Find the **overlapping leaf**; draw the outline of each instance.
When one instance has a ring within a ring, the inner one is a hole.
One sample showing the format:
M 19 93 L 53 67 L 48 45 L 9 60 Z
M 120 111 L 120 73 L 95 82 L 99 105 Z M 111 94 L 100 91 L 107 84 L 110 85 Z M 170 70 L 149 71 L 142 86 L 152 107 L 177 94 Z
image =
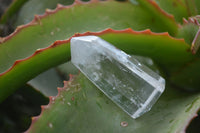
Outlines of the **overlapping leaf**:
M 190 120 L 195 116 L 200 104 L 200 94 L 189 94 L 179 90 L 167 86 L 166 90 L 159 100 L 152 109 L 152 110 L 139 118 L 135 120 L 133 119 L 124 112 L 110 100 L 84 76 L 81 74 L 74 79 L 68 82 L 65 82 L 64 88 L 59 88 L 59 95 L 56 97 L 51 97 L 49 105 L 41 107 L 43 110 L 40 116 L 33 118 L 33 122 L 31 126 L 27 132 L 55 132 L 71 132 L 78 133 L 82 132 L 93 133 L 93 132 L 100 133 L 119 133 L 123 132 L 130 133 L 136 132 L 143 133 L 150 132 L 154 133 L 183 132 L 187 126 Z
M 25 85 L 18 90 L 12 95 L 7 98 L 4 102 L 0 104 L 0 109 L 1 107 L 0 114 L 0 132 L 3 133 L 10 133 L 14 132 L 16 133 L 20 133 L 26 130 L 31 124 L 31 116 L 39 115 L 41 111 L 40 105 L 47 105 L 49 101 L 47 97 L 46 97 L 38 91 L 33 88 L 33 87 L 29 85 Z
M 96 35 L 101 37 L 112 44 L 128 53 L 139 55 L 148 56 L 155 60 L 162 68 L 165 72 L 165 74 L 169 74 L 174 71 L 180 68 L 179 67 L 183 65 L 194 58 L 192 54 L 187 50 L 191 47 L 182 40 L 171 38 L 167 33 L 160 34 L 162 33 L 157 34 L 152 32 L 148 30 L 140 32 L 136 32 L 130 29 L 120 31 L 116 31 L 109 29 L 102 32 L 96 33 L 88 32 L 84 34 L 76 34 L 76 36 L 91 35 Z M 70 39 L 62 41 L 56 41 L 54 44 L 47 48 L 39 50 L 33 55 L 25 60 L 19 61 L 7 72 L 2 74 L 0 78 L 0 82 L 1 100 L 2 100 L 8 95 L 14 91 L 15 89 L 43 71 L 49 68 L 62 63 L 70 59 L 70 47 L 69 43 Z M 12 81 L 12 84 L 9 83 Z
M 171 14 L 173 14 L 177 22 L 182 23 L 183 18 L 188 18 L 189 16 L 188 10 L 187 9 L 187 5 L 184 0 L 154 0 L 162 9 Z
M 64 7 L 60 6 L 56 9 L 52 11 L 47 10 L 47 13 L 42 16 L 35 16 L 35 19 L 30 23 L 20 28 L 20 27 L 10 36 L 1 39 L 2 43 L 3 43 L 0 47 L 0 61 L 6 63 L 0 66 L 0 72 L 6 71 L 16 60 L 24 58 L 31 55 L 37 49 L 46 47 L 53 43 L 56 40 L 62 40 L 67 38 L 71 36 L 75 33 L 79 32 L 79 33 L 87 31 L 96 31 L 103 30 L 108 27 L 116 29 L 132 28 L 136 30 L 143 30 L 149 28 L 156 32 L 167 31 L 171 34 L 175 34 L 177 30 L 176 24 L 173 19 L 165 14 L 159 14 L 160 16 L 152 14 L 147 9 L 146 11 L 144 7 L 131 4 L 130 2 L 118 2 L 111 0 L 103 2 L 92 1 L 84 4 L 76 1 L 71 7 L 73 6 L 73 9 L 68 6 Z M 165 22 L 160 23 L 161 18 L 169 21 Z M 154 9 L 151 3 L 147 5 Z M 139 14 L 144 17 L 138 17 L 138 13 Z M 153 11 L 156 12 L 157 8 Z M 119 20 L 119 15 L 121 17 Z M 100 23 L 102 21 L 105 23 Z M 16 53 L 16 48 L 18 50 Z M 95 26 L 98 25 L 98 27 Z
M 66 39 L 78 32 L 93 31 L 82 34 L 77 34 L 74 36 L 89 35 L 97 35 L 128 53 L 133 54 L 147 56 L 153 58 L 164 73 L 173 81 L 183 87 L 194 89 L 198 87 L 198 79 L 199 75 L 196 71 L 198 68 L 198 56 L 191 55 L 189 43 L 194 35 L 189 34 L 189 38 L 186 34 L 180 36 L 181 32 L 172 16 L 163 11 L 175 14 L 175 18 L 179 23 L 182 16 L 187 17 L 188 13 L 184 7 L 186 5 L 181 1 L 176 2 L 177 9 L 172 10 L 161 2 L 158 4 L 165 9 L 160 9 L 158 5 L 150 0 L 137 0 L 136 3 L 127 1 L 125 2 L 119 2 L 111 0 L 102 2 L 94 0 L 90 2 L 84 3 L 77 1 L 71 6 L 65 6 L 58 5 L 54 11 L 46 10 L 45 14 L 41 16 L 36 16 L 32 22 L 24 26 L 18 27 L 16 31 L 11 35 L 5 38 L 1 38 L 0 51 L 0 62 L 6 62 L 0 65 L 0 94 L 0 101 L 2 101 L 16 89 L 40 73 L 52 67 L 70 60 L 70 47 L 69 43 L 70 39 L 62 41 L 53 41 Z M 180 132 L 184 131 L 188 123 L 195 115 L 199 107 L 199 94 L 189 94 L 176 90 L 168 85 L 167 90 L 152 110 L 152 111 L 137 120 L 133 120 L 119 109 L 88 81 L 83 75 L 79 75 L 74 81 L 67 84 L 70 86 L 65 86 L 57 97 L 51 97 L 51 104 L 42 108 L 43 110 L 41 117 L 34 118 L 34 123 L 29 130 L 31 132 L 39 132 L 44 131 L 53 132 L 58 130 L 73 132 L 154 132 Z M 116 31 L 109 29 L 102 32 L 94 32 L 106 29 L 108 27 L 119 30 L 119 29 L 130 28 L 138 30 L 150 29 L 155 32 L 161 32 L 168 31 L 170 35 L 174 36 L 178 34 L 179 37 L 185 37 L 186 43 L 181 39 L 175 39 L 171 37 L 166 33 L 153 33 L 149 30 L 137 32 L 130 29 L 121 31 Z M 187 11 L 192 11 L 192 15 L 196 13 L 192 8 L 188 8 Z M 189 81 L 180 75 L 187 75 L 190 79 Z M 152 122 L 145 125 L 147 120 Z M 195 6 L 195 10 L 198 8 L 192 3 L 191 6 Z M 173 0 L 167 2 L 174 4 Z M 195 62 L 193 65 L 187 63 Z M 184 81 L 184 84 L 180 83 Z
M 111 27 L 115 29 L 123 29 L 129 27 L 139 30 L 150 28 L 154 31 L 160 32 L 163 31 L 168 31 L 172 34 L 175 34 L 177 30 L 177 25 L 172 17 L 163 12 L 158 13 L 156 12 L 162 10 L 154 3 L 142 3 L 141 6 L 135 5 L 127 1 L 125 2 L 119 2 L 111 0 L 102 2 L 98 1 L 94 1 L 83 3 L 77 0 L 73 5 L 64 7 L 60 5 L 53 11 L 46 10 L 48 11 L 42 16 L 35 16 L 35 19 L 30 23 L 22 27 L 18 27 L 16 31 L 11 35 L 5 38 L 1 39 L 2 43 L 0 46 L 0 62 L 6 62 L 0 65 L 0 71 L 5 73 L 0 74 L 0 90 L 3 95 L 0 99 L 3 99 L 17 88 L 43 71 L 53 66 L 57 65 L 66 61 L 70 58 L 69 45 L 60 45 L 60 47 L 54 47 L 58 45 L 56 43 L 65 43 L 63 42 L 58 42 L 54 43 L 51 47 L 44 50 L 38 50 L 36 49 L 44 48 L 48 46 L 56 40 L 61 40 L 69 37 L 77 32 L 82 32 L 87 30 L 94 31 L 98 31 L 107 27 Z M 23 63 L 18 59 L 23 59 L 28 57 Z M 138 13 L 139 14 L 144 17 L 138 17 Z M 35 54 L 33 54 L 35 50 L 37 50 Z M 11 81 L 14 84 L 10 84 Z M 119 20 L 119 15 L 121 17 Z M 100 23 L 103 21 L 105 23 Z M 13 65 L 14 61 L 16 63 Z M 32 63 L 29 62 L 36 62 Z

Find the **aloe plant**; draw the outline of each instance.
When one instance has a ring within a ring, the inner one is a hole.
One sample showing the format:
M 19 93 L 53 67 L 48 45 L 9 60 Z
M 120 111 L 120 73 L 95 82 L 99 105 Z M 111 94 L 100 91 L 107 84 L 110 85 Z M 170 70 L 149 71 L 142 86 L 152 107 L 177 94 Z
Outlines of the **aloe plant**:
M 17 27 L 13 33 L 5 37 L 0 38 L 0 97 L 1 107 L 8 102 L 8 100 L 17 94 L 20 89 L 27 89 L 23 95 L 32 97 L 31 95 L 36 94 L 35 89 L 40 91 L 43 94 L 37 94 L 44 100 L 34 100 L 34 98 L 30 98 L 31 102 L 42 105 L 40 115 L 32 117 L 32 122 L 26 132 L 96 132 L 100 133 L 115 132 L 119 133 L 124 132 L 130 133 L 135 132 L 142 133 L 150 132 L 154 133 L 167 132 L 172 132 L 199 131 L 198 126 L 187 129 L 193 119 L 198 116 L 198 112 L 200 107 L 200 95 L 199 91 L 200 87 L 199 80 L 200 76 L 199 69 L 200 65 L 199 46 L 199 42 L 200 35 L 199 24 L 200 2 L 197 0 L 137 0 L 124 1 L 108 0 L 103 1 L 93 0 L 85 2 L 76 0 L 74 1 L 63 1 L 59 0 L 49 1 L 30 0 L 26 2 L 18 2 L 21 0 L 16 0 L 8 9 L 2 17 L 0 23 L 4 24 L 13 19 L 12 16 L 18 14 L 12 25 Z M 87 35 L 96 35 L 116 46 L 129 54 L 142 56 L 150 58 L 154 61 L 154 70 L 160 72 L 165 78 L 167 83 L 166 90 L 158 101 L 148 113 L 135 120 L 132 119 L 103 94 L 82 74 L 69 65 L 70 57 L 70 39 L 74 36 L 84 36 Z M 49 101 L 48 105 L 44 105 L 46 100 L 45 96 L 49 96 Z M 36 13 L 41 13 L 46 9 L 43 15 L 38 15 L 32 16 Z M 68 75 L 70 75 L 70 79 L 62 84 L 62 80 L 68 80 Z M 38 5 L 37 9 L 32 5 Z M 45 8 L 56 8 L 51 10 Z

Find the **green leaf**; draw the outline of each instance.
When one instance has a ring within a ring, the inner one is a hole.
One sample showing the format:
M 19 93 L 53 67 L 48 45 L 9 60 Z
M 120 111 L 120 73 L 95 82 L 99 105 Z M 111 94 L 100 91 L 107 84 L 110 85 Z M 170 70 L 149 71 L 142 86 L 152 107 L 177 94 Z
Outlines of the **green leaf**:
M 189 15 L 192 16 L 194 16 L 198 14 L 198 8 L 197 10 L 198 7 L 195 2 L 195 0 L 185 0 L 185 1 Z
M 65 63 L 58 66 L 56 69 L 59 73 L 60 75 L 61 73 L 61 75 L 65 80 L 69 79 L 69 74 L 76 75 L 80 72 L 79 71 L 76 67 L 75 68 L 71 61 L 69 61 Z
M 191 47 L 182 40 L 171 38 L 167 33 L 158 33 L 160 34 L 153 33 L 148 30 L 140 32 L 136 32 L 129 29 L 120 31 L 116 31 L 109 29 L 102 32 L 96 33 L 92 33 L 88 32 L 84 34 L 76 34 L 76 36 L 91 35 L 96 35 L 101 37 L 112 44 L 126 52 L 130 54 L 139 55 L 150 57 L 155 60 L 165 73 L 169 75 L 173 72 L 178 70 L 178 68 L 195 58 L 188 50 Z M 15 90 L 40 73 L 50 68 L 70 60 L 70 49 L 69 40 L 64 41 L 56 41 L 54 44 L 47 48 L 38 50 L 36 53 L 26 59 L 16 62 L 14 66 L 8 71 L 0 76 L 0 102 L 4 99 L 9 95 Z
M 18 90 L 12 95 L 7 98 L 4 102 L 0 104 L 0 109 L 1 107 L 0 114 L 0 132 L 3 133 L 20 133 L 26 130 L 27 130 L 31 123 L 31 116 L 35 116 L 40 114 L 41 110 L 40 106 L 48 104 L 49 101 L 48 98 L 43 95 L 39 92 L 35 90 L 32 86 L 28 85 L 25 85 Z
M 30 0 L 25 4 L 23 5 L 25 6 L 23 6 L 18 14 L 16 21 L 15 20 L 14 24 L 16 28 L 19 24 L 20 25 L 29 23 L 33 18 L 34 20 L 34 15 L 38 14 L 42 14 L 44 13 L 46 9 L 55 9 L 58 3 L 64 5 L 69 5 L 73 3 L 73 0 L 41 0 L 43 1 L 39 0 Z M 38 6 L 35 6 L 36 5 Z
M 186 66 L 182 68 L 177 72 L 172 75 L 171 78 L 170 78 L 173 83 L 182 88 L 188 90 L 199 90 L 200 86 L 199 82 L 200 76 L 199 71 L 198 73 L 200 66 L 200 59 L 198 58 L 193 61 L 189 62 Z
M 163 25 L 161 26 L 165 26 L 164 25 L 168 27 L 168 30 L 167 31 L 172 35 L 176 35 L 178 26 L 174 21 L 174 17 L 173 16 L 168 14 L 161 9 L 160 8 L 156 3 L 151 0 L 137 0 L 141 5 L 143 7 L 152 14 L 157 17 L 158 17 L 158 18 Z
M 198 10 L 198 14 L 200 14 L 200 1 L 198 0 L 194 0 L 197 10 Z
M 28 82 L 29 84 L 40 91 L 46 96 L 53 96 L 57 95 L 57 87 L 58 87 L 63 85 L 63 81 L 60 76 L 57 72 L 56 69 L 52 68 L 38 75 L 33 79 Z
M 14 15 L 15 15 L 15 14 L 20 8 L 20 7 L 24 5 L 24 3 L 28 1 L 29 0 L 17 0 L 13 1 L 6 11 L 1 17 L 0 20 L 0 24 L 4 24 L 7 23 L 10 18 Z
M 133 119 L 124 112 L 110 100 L 84 76 L 83 77 L 82 73 L 69 82 L 65 83 L 65 88 L 59 89 L 59 95 L 56 97 L 50 97 L 50 104 L 46 106 L 42 106 L 43 110 L 40 116 L 33 118 L 33 123 L 27 132 L 57 132 L 59 129 L 59 132 L 73 132 L 77 133 L 81 132 L 94 133 L 92 132 L 101 133 L 123 133 L 121 132 L 131 133 L 135 132 L 144 133 L 148 132 L 150 133 L 154 133 L 183 132 L 191 119 L 195 116 L 199 108 L 200 100 L 200 94 L 190 94 L 173 88 L 167 85 L 166 90 L 157 103 L 153 106 L 152 110 L 147 113 L 139 118 L 135 120 Z
M 200 27 L 199 27 L 198 32 L 196 34 L 194 39 L 192 43 L 191 50 L 193 54 L 196 54 L 198 51 L 200 46 Z M 200 25 L 199 25 L 200 26 Z
M 200 63 L 200 58 L 199 60 L 200 54 L 199 48 L 200 44 L 200 38 L 199 23 L 198 16 L 194 17 L 190 17 L 188 20 L 184 19 L 184 24 L 179 28 L 178 37 L 183 37 L 188 44 L 191 44 L 190 52 L 191 51 L 194 55 L 195 53 L 197 58 L 196 58 L 187 63 L 186 65 L 180 68 L 180 70 L 172 74 L 172 75 L 170 78 L 173 83 L 178 86 L 185 89 L 190 90 L 199 90 L 199 81 L 200 76 L 198 72 L 199 71 Z
M 178 32 L 177 37 L 180 38 L 185 38 L 183 39 L 187 42 L 185 43 L 191 44 L 192 44 L 192 43 L 199 28 L 198 25 L 197 25 L 189 20 L 189 23 L 186 19 L 185 22 L 178 30 Z
M 186 133 L 198 133 L 199 131 L 200 115 L 200 111 L 198 114 L 198 117 L 194 118 L 191 122 L 186 131 Z
M 39 74 L 48 69 L 58 64 L 64 63 L 65 61 L 69 60 L 70 56 L 70 48 L 69 44 L 67 45 L 63 45 L 67 43 L 62 43 L 64 44 L 57 47 L 54 47 L 54 45 L 43 52 L 39 51 L 29 58 L 23 61 L 23 60 L 16 62 L 12 70 L 12 68 L 6 73 L 2 73 L 4 74 L 0 75 L 0 93 L 1 91 L 0 97 L 0 101 L 4 100 L 5 98 L 11 94 L 18 88 Z
M 27 57 L 31 55 L 38 49 L 47 47 L 51 44 L 56 40 L 62 40 L 68 38 L 77 32 L 81 33 L 87 31 L 98 31 L 103 30 L 109 27 L 111 28 L 118 29 L 132 28 L 136 30 L 143 30 L 149 28 L 153 31 L 158 32 L 169 31 L 171 35 L 177 33 L 177 25 L 174 20 L 170 17 L 163 13 L 155 14 L 155 12 L 159 11 L 158 7 L 150 3 L 146 4 L 153 10 L 153 13 L 144 7 L 142 6 L 134 5 L 129 2 L 119 2 L 110 0 L 101 2 L 93 1 L 84 4 L 76 1 L 73 6 L 67 6 L 65 7 L 59 6 L 53 11 L 47 10 L 45 14 L 41 16 L 35 16 L 35 19 L 30 23 L 24 26 L 18 27 L 15 32 L 11 35 L 5 38 L 0 39 L 2 43 L 0 46 L 0 62 L 4 62 L 4 64 L 0 64 L 0 72 L 4 72 L 10 68 L 16 60 L 22 59 Z M 143 17 L 138 17 L 138 15 L 141 16 Z
M 3 43 L 0 47 L 0 62 L 6 62 L 0 66 L 0 72 L 5 72 L 0 75 L 0 101 L 3 100 L 15 90 L 40 73 L 56 65 L 69 61 L 70 57 L 70 51 L 69 40 L 61 41 L 56 41 L 53 45 L 49 46 L 56 40 L 60 40 L 68 38 L 77 32 L 92 31 L 98 31 L 110 27 L 117 29 L 123 29 L 129 27 L 139 30 L 143 30 L 150 27 L 152 31 L 157 32 L 168 31 L 172 35 L 176 35 L 178 26 L 173 19 L 159 8 L 156 4 L 149 0 L 145 1 L 139 0 L 139 4 L 130 4 L 130 2 L 120 2 L 112 1 L 100 2 L 94 1 L 83 4 L 77 1 L 73 6 L 62 7 L 59 4 L 57 9 L 53 11 L 47 10 L 43 16 L 36 16 L 34 20 L 28 25 L 17 28 L 16 32 L 8 37 L 0 39 Z M 41 117 L 34 118 L 34 121 L 39 120 L 29 129 L 34 132 L 42 132 L 47 131 L 54 132 L 58 131 L 65 132 L 135 132 L 183 132 L 188 123 L 195 115 L 199 107 L 200 98 L 199 94 L 191 94 L 176 90 L 168 85 L 164 94 L 151 111 L 137 120 L 133 120 L 123 112 L 107 98 L 82 75 L 79 75 L 71 84 L 70 91 L 62 90 L 54 101 L 55 97 L 51 97 L 51 104 L 47 106 L 42 106 L 43 111 Z M 87 33 L 82 35 L 97 35 L 110 42 L 119 48 L 131 54 L 148 56 L 154 59 L 159 66 L 171 80 L 178 84 L 184 81 L 184 86 L 195 87 L 199 88 L 197 82 L 199 75 L 196 70 L 198 69 L 198 58 L 189 52 L 190 46 L 182 40 L 171 38 L 167 33 L 159 34 L 155 34 L 147 30 L 143 32 L 135 32 L 130 30 L 122 31 L 116 31 L 108 30 L 101 33 Z M 177 79 L 171 79 L 171 75 L 178 72 L 181 67 L 197 59 L 195 66 L 190 66 L 185 70 L 183 67 L 183 73 L 177 74 Z M 195 80 L 194 84 L 188 83 L 187 79 L 179 80 L 179 76 L 185 72 L 189 79 Z M 146 122 L 151 120 L 151 124 Z M 40 85 L 41 82 L 35 83 Z M 83 34 L 75 34 L 78 36 Z M 192 70 L 193 74 L 189 74 Z M 128 121 L 128 126 L 125 125 Z M 11 67 L 14 62 L 16 63 Z
M 188 18 L 189 16 L 189 15 L 186 4 L 185 5 L 185 0 L 153 0 L 157 2 L 157 3 L 162 9 L 171 14 L 173 14 L 173 17 L 174 15 L 176 21 L 180 23 L 184 22 L 183 21 L 182 19 L 184 18 Z

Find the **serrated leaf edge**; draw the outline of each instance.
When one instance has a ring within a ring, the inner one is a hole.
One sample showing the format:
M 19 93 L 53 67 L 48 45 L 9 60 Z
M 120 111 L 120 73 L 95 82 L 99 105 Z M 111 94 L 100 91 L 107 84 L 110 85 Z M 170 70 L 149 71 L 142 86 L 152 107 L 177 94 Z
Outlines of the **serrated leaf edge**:
M 159 7 L 159 5 L 155 2 L 157 1 L 149 0 L 147 1 L 150 3 L 163 14 L 168 17 L 174 21 L 175 21 L 175 20 L 174 16 L 168 13 Z
M 192 121 L 197 117 L 198 117 L 198 112 L 200 111 L 200 107 L 198 108 L 197 108 L 195 112 L 192 114 L 191 113 L 191 118 L 186 121 L 185 124 L 181 130 L 180 128 L 180 133 L 186 133 L 186 130 Z M 179 132 L 178 130 L 177 132 Z
M 71 90 L 68 88 L 71 84 L 71 82 L 79 75 L 75 75 L 69 74 L 69 80 L 67 81 L 63 81 L 64 85 L 61 89 L 61 87 L 57 87 L 58 92 L 56 96 L 51 96 L 49 97 L 49 101 L 48 105 L 42 105 L 41 107 L 41 111 L 40 115 L 32 117 L 31 125 L 30 126 L 25 133 L 28 133 L 33 127 L 35 122 L 37 122 L 40 117 L 42 117 L 43 114 L 45 110 L 50 109 L 51 105 L 53 105 L 55 100 L 56 100 L 56 97 L 57 99 L 64 90 L 65 92 Z M 179 133 L 186 133 L 186 130 L 189 125 L 192 121 L 194 119 L 198 116 L 198 111 L 200 111 L 200 107 L 199 107 L 193 112 L 195 113 L 190 114 L 190 118 L 187 120 L 185 122 L 181 127 L 176 129 L 176 132 Z
M 36 24 L 42 25 L 42 24 L 40 20 L 52 14 L 54 14 L 58 11 L 62 9 L 65 9 L 70 8 L 76 5 L 90 4 L 91 3 L 103 2 L 105 1 L 91 0 L 87 2 L 84 2 L 80 0 L 75 0 L 73 4 L 65 6 L 60 4 L 57 4 L 56 8 L 54 10 L 46 9 L 44 14 L 40 15 L 35 15 L 33 20 L 27 24 L 18 26 L 15 30 L 14 32 L 9 35 L 5 37 L 0 37 L 0 45 L 12 38 L 14 36 L 22 30 L 30 26 L 38 25 Z M 114 1 L 112 0 L 104 0 L 107 1 Z
M 61 92 L 64 91 L 68 91 L 67 87 L 69 86 L 76 76 L 76 75 L 69 74 L 69 80 L 67 81 L 63 81 L 64 85 L 62 88 L 58 87 L 57 90 L 58 90 L 58 94 L 55 96 L 50 96 L 49 99 L 49 103 L 46 105 L 42 105 L 41 107 L 41 111 L 40 115 L 32 117 L 31 120 L 31 124 L 29 128 L 28 127 L 27 131 L 24 132 L 27 133 L 32 129 L 32 128 L 34 124 L 42 115 L 45 110 L 49 109 L 56 99 L 58 97 L 59 97 Z
M 192 42 L 190 50 L 191 50 L 191 53 L 195 55 L 197 52 L 200 46 L 200 44 L 197 40 L 200 35 L 200 24 L 198 20 L 196 19 L 200 19 L 200 15 L 198 15 L 194 17 L 189 17 L 188 20 L 184 18 L 183 19 L 183 25 L 192 24 L 193 24 L 199 27 L 198 31 L 197 31 L 195 36 Z
M 16 66 L 21 63 L 29 59 L 30 59 L 40 53 L 48 49 L 53 48 L 59 45 L 61 45 L 65 43 L 70 43 L 71 38 L 73 37 L 84 36 L 93 35 L 97 36 L 108 33 L 124 33 L 137 34 L 135 35 L 139 34 L 154 35 L 165 36 L 169 37 L 178 41 L 181 41 L 185 43 L 184 39 L 181 39 L 175 38 L 171 36 L 170 36 L 168 32 L 158 33 L 153 32 L 149 29 L 148 29 L 141 31 L 135 31 L 130 28 L 122 30 L 114 30 L 110 28 L 104 30 L 103 31 L 97 32 L 88 32 L 90 31 L 83 33 L 75 33 L 73 36 L 66 40 L 58 40 L 56 41 L 48 47 L 41 49 L 37 49 L 35 52 L 35 53 L 28 57 L 23 59 L 17 60 L 15 62 L 8 70 L 2 73 L 0 73 L 0 78 L 4 75 L 10 71 Z
M 73 4 L 65 6 L 60 4 L 57 4 L 56 8 L 54 10 L 48 9 L 46 9 L 44 14 L 42 15 L 35 15 L 33 20 L 27 24 L 23 25 L 17 27 L 14 32 L 9 35 L 5 37 L 0 37 L 0 45 L 12 38 L 14 36 L 22 30 L 30 26 L 31 26 L 38 25 L 36 24 L 42 25 L 41 21 L 40 20 L 52 14 L 54 14 L 58 11 L 62 9 L 65 9 L 70 8 L 76 5 L 80 5 L 94 3 L 110 1 L 115 1 L 113 0 L 106 0 L 102 1 L 98 0 L 91 0 L 87 2 L 84 2 L 80 0 L 75 0 Z M 175 20 L 174 16 L 166 12 L 162 9 L 159 6 L 155 1 L 149 0 L 148 1 L 148 2 L 165 16 L 171 19 L 175 22 Z

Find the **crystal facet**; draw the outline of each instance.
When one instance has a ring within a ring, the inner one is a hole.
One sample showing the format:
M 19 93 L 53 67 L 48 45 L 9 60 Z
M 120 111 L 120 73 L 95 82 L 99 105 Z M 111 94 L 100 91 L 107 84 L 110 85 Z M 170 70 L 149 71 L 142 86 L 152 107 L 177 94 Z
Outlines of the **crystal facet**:
M 114 47 L 114 46 L 98 37 L 94 36 L 85 36 L 81 37 L 73 37 L 71 40 L 71 60 L 74 65 L 108 97 L 121 108 L 133 118 L 136 118 L 140 116 L 151 109 L 152 106 L 157 100 L 165 89 L 165 80 L 160 76 L 147 67 L 136 60 L 129 55 L 118 49 Z

